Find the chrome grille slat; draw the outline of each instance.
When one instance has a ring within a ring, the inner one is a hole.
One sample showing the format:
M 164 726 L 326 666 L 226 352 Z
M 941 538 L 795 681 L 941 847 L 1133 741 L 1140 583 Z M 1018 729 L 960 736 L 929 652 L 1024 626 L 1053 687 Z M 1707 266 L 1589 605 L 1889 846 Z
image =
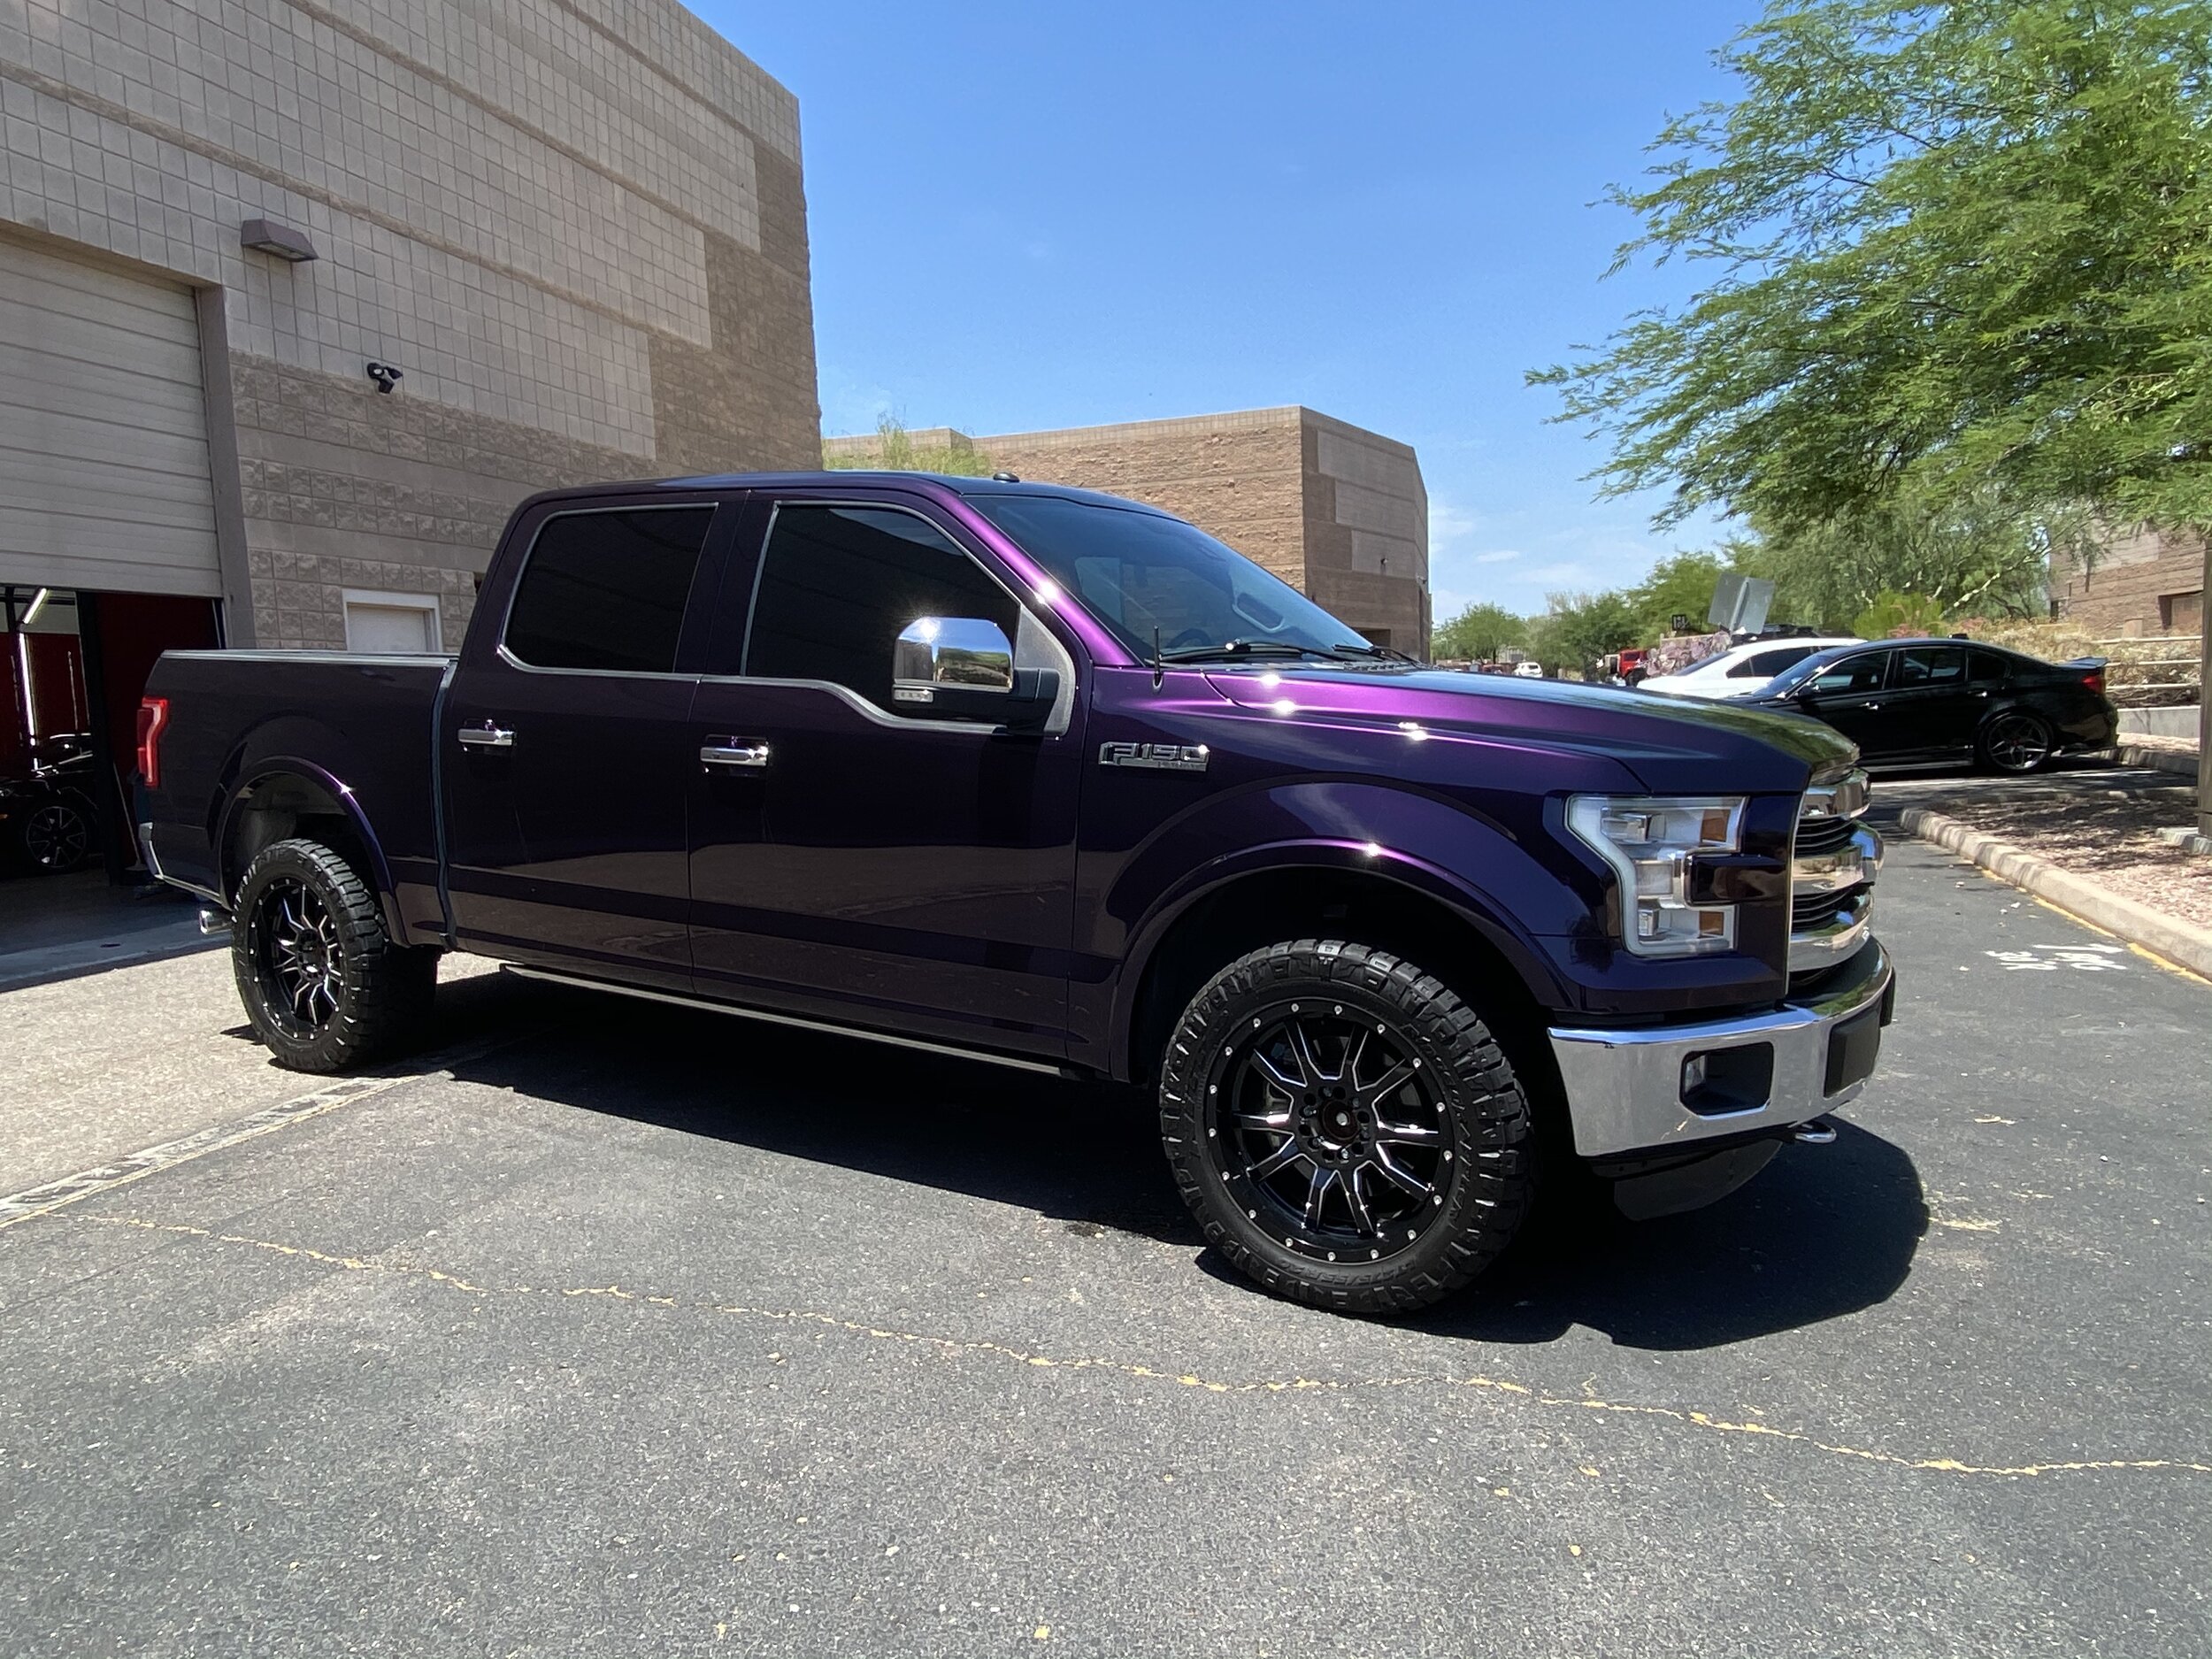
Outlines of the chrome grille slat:
M 1792 915 L 1788 968 L 1793 976 L 1825 970 L 1855 954 L 1870 932 L 1873 883 L 1883 853 L 1879 838 L 1858 820 L 1868 801 L 1866 773 L 1855 770 L 1841 779 L 1809 788 L 1801 802 L 1792 851 Z

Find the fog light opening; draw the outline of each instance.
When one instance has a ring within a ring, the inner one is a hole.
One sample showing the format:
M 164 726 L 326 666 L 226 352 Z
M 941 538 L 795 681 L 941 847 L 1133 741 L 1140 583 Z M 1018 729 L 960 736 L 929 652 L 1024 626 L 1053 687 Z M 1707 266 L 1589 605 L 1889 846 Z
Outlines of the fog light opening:
M 1774 1058 L 1772 1044 L 1763 1042 L 1693 1052 L 1683 1060 L 1679 1093 L 1681 1103 L 1692 1112 L 1709 1116 L 1753 1110 L 1766 1105 L 1771 1094 Z

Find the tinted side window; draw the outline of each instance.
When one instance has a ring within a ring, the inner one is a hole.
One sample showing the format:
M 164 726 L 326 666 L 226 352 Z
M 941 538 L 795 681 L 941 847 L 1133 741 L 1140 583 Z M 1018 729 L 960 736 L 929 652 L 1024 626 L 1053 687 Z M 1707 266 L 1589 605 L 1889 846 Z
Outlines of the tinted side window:
M 1964 649 L 1954 646 L 1910 648 L 1896 652 L 1896 671 L 1892 684 L 1896 688 L 1955 688 L 1963 683 L 1966 666 Z
M 1874 652 L 1843 659 L 1816 676 L 1810 683 L 1809 689 L 1822 695 L 1863 693 L 1878 690 L 1882 684 L 1883 668 L 1889 654 L 1886 652 Z
M 672 672 L 685 609 L 714 508 L 694 507 L 557 514 L 543 522 L 532 546 L 510 611 L 503 642 L 514 657 L 534 667 L 626 672 Z
M 2008 665 L 2006 659 L 1995 651 L 1976 648 L 1969 651 L 1970 680 L 1977 684 L 1993 684 L 2003 680 L 2007 675 Z
M 1811 654 L 1813 647 L 1797 647 L 1755 654 L 1729 669 L 1726 677 L 1766 680 L 1778 675 Z
M 752 677 L 826 680 L 843 686 L 888 711 L 898 711 L 891 698 L 895 641 L 907 626 L 922 617 L 982 618 L 996 624 L 1011 641 L 1018 625 L 1018 603 L 973 559 L 922 518 L 902 511 L 872 507 L 791 505 L 778 508 L 764 556 L 743 668 Z

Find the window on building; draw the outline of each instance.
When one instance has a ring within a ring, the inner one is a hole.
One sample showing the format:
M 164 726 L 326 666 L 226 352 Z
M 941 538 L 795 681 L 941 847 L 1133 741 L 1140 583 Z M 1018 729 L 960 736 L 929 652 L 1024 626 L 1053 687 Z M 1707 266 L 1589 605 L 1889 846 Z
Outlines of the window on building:
M 2161 632 L 2170 634 L 2192 634 L 2200 633 L 2203 627 L 2204 595 L 2202 590 L 2162 595 L 2159 600 Z
M 704 506 L 577 512 L 549 518 L 539 529 L 516 591 L 503 636 L 506 649 L 521 663 L 537 667 L 620 672 L 672 672 L 685 609 L 714 509 Z
M 440 652 L 443 649 L 438 597 L 433 595 L 348 590 L 342 596 L 346 649 L 352 652 L 375 654 L 418 654 Z
M 891 695 L 895 642 L 902 631 L 922 617 L 978 618 L 994 623 L 1012 641 L 1018 626 L 1018 606 L 1007 589 L 926 518 L 900 510 L 860 506 L 789 505 L 778 507 L 764 557 L 746 649 L 744 673 L 759 678 L 825 680 L 847 687 L 880 708 L 896 712 Z

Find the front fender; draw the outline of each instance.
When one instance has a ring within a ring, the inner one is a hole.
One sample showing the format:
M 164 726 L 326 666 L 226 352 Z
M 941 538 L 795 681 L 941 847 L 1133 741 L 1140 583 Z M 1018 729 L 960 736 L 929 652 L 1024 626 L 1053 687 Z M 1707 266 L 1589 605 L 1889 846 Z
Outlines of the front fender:
M 1146 970 L 1162 941 L 1192 906 L 1241 878 L 1293 869 L 1377 875 L 1450 910 L 1496 948 L 1540 1007 L 1571 1007 L 1577 1000 L 1554 972 L 1555 954 L 1538 940 L 1588 928 L 1595 891 L 1578 892 L 1574 881 L 1595 881 L 1544 829 L 1540 797 L 1502 799 L 1511 818 L 1479 812 L 1420 790 L 1361 780 L 1311 780 L 1234 792 L 1210 798 L 1159 828 L 1125 863 L 1106 895 L 1103 922 L 1117 937 L 1100 940 L 1101 951 L 1118 959 L 1111 1021 L 1112 1053 L 1125 1052 Z

